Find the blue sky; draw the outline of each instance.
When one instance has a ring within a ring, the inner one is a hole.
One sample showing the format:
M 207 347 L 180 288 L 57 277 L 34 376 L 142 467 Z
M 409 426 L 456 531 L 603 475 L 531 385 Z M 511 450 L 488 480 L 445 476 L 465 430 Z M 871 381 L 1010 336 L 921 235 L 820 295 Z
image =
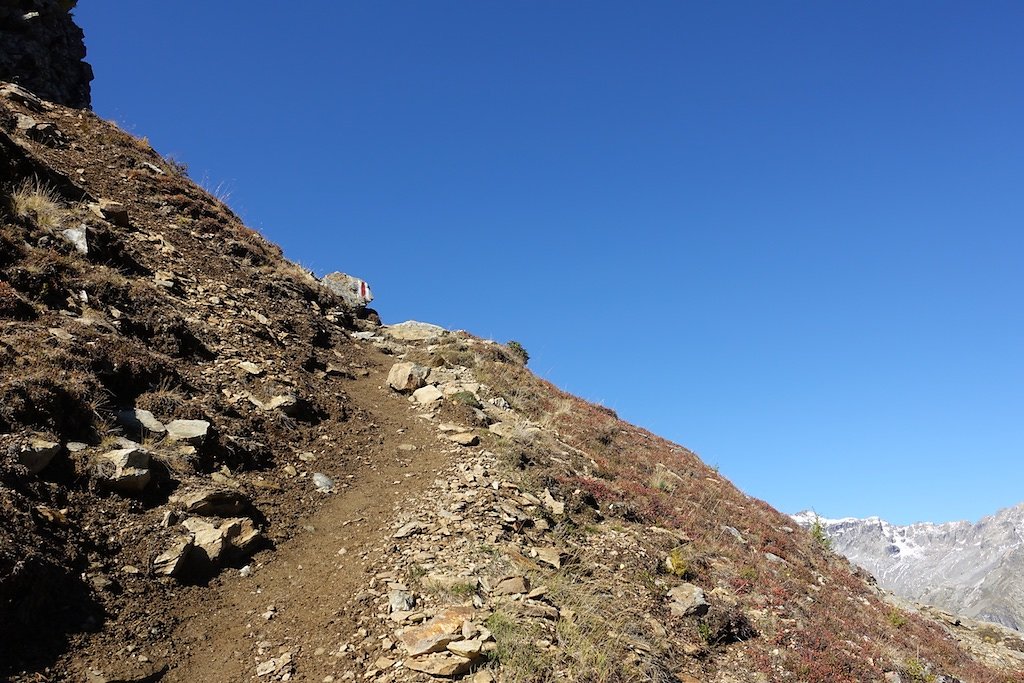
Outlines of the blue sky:
M 1018 2 L 453 2 L 114 2 L 86 0 L 74 11 L 86 34 L 96 112 L 188 164 L 192 177 L 221 192 L 247 223 L 284 247 L 287 256 L 321 274 L 339 269 L 368 279 L 385 322 L 419 319 L 526 346 L 535 372 L 701 454 L 741 488 L 787 512 L 812 507 L 824 516 L 880 515 L 898 523 L 976 518 L 1024 500 L 1024 233 L 1023 5 Z

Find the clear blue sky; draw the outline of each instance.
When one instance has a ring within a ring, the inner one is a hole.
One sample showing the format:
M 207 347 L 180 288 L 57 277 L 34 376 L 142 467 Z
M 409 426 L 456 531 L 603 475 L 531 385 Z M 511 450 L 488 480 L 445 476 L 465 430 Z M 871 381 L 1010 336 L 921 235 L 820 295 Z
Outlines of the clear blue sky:
M 877 514 L 894 521 L 972 519 L 1024 500 L 1024 45 L 1024 4 L 1017 2 L 604 2 L 378 1 L 305 3 L 83 0 L 75 12 L 86 33 L 96 112 L 189 164 L 193 178 L 230 191 L 229 203 L 245 220 L 318 274 L 340 269 L 370 280 L 386 323 L 415 318 L 525 345 L 534 371 L 575 393 L 615 408 L 620 416 L 692 448 L 745 491 L 791 513 L 810 506 L 826 517 Z

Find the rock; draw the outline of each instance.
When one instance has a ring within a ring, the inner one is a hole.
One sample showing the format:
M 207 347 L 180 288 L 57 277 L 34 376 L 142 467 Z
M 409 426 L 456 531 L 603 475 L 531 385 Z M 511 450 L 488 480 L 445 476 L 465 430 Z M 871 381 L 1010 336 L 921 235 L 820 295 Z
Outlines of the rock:
M 188 556 L 193 547 L 193 539 L 189 537 L 180 540 L 170 547 L 168 550 L 156 557 L 153 563 L 153 569 L 158 574 L 168 576 L 179 576 L 183 574 L 188 562 Z
M 480 639 L 469 639 L 450 642 L 447 646 L 447 650 L 457 655 L 470 659 L 475 659 L 481 656 L 481 652 L 483 643 Z
M 537 554 L 537 559 L 557 569 L 561 567 L 562 552 L 558 548 L 550 547 L 534 549 Z
M 317 490 L 323 493 L 330 493 L 334 491 L 335 487 L 334 481 L 324 474 L 318 472 L 313 475 L 312 479 L 313 483 Z
M 564 515 L 564 503 L 556 501 L 548 489 L 545 489 L 543 497 L 543 501 L 546 507 L 555 515 Z
M 702 616 L 708 612 L 709 606 L 705 599 L 703 589 L 689 583 L 684 583 L 679 586 L 673 588 L 667 593 L 670 600 L 669 608 L 674 616 Z
M 404 525 L 393 534 L 393 538 L 398 539 L 405 538 L 419 532 L 424 528 L 422 524 L 418 522 L 411 522 Z
M 270 675 L 287 681 L 293 671 L 292 656 L 290 652 L 285 652 L 279 656 L 260 663 L 256 666 L 256 674 L 258 677 Z
M 96 203 L 89 203 L 88 208 L 97 216 L 117 226 L 126 228 L 130 225 L 127 209 L 119 202 L 107 199 L 101 199 Z
M 94 475 L 101 485 L 119 492 L 129 494 L 137 494 L 142 492 L 148 484 L 151 478 L 151 473 L 149 469 L 150 456 L 148 452 L 136 447 L 129 447 L 107 452 L 94 458 L 92 462 Z
M 514 428 L 511 424 L 503 422 L 494 422 L 487 427 L 489 431 L 500 437 L 507 438 L 512 434 Z
M 263 369 L 258 365 L 249 361 L 243 361 L 238 363 L 238 367 L 248 374 L 256 376 L 263 374 Z
M 427 385 L 413 392 L 412 396 L 415 401 L 421 404 L 428 404 L 433 403 L 442 399 L 443 395 L 434 385 Z
M 189 569 L 205 574 L 218 567 L 225 556 L 233 554 L 246 556 L 255 550 L 262 537 L 252 521 L 246 518 L 230 518 L 218 524 L 194 516 L 181 523 L 191 533 L 195 551 L 190 554 Z
M 76 228 L 70 228 L 63 230 L 60 234 L 82 255 L 88 255 L 87 229 L 84 223 Z
M 462 433 L 457 433 L 446 436 L 448 439 L 453 442 L 462 446 L 469 447 L 475 446 L 479 444 L 480 440 L 478 436 L 470 432 L 466 432 Z
M 116 417 L 118 422 L 130 430 L 136 433 L 143 433 L 147 432 L 156 433 L 166 433 L 166 426 L 156 418 L 153 413 L 147 410 L 137 409 L 126 409 L 118 412 Z
M 228 517 L 243 514 L 250 506 L 250 500 L 239 491 L 225 488 L 204 488 L 176 493 L 170 497 L 168 502 L 179 506 L 187 513 L 203 516 L 215 516 Z
M 901 677 L 899 673 L 894 671 L 884 672 L 884 683 L 902 683 Z
M 415 321 L 407 321 L 393 325 L 385 326 L 381 329 L 384 333 L 394 339 L 402 341 L 421 341 L 430 340 L 441 336 L 448 331 L 437 325 Z
M 28 444 L 22 447 L 18 455 L 18 460 L 20 464 L 24 466 L 33 474 L 37 474 L 43 470 L 53 459 L 59 452 L 61 447 L 59 443 L 49 441 L 41 439 L 32 439 Z
M 328 274 L 321 280 L 321 284 L 340 298 L 347 307 L 358 310 L 363 309 L 374 299 L 372 292 L 368 284 L 363 280 L 341 272 L 333 272 Z
M 394 590 L 389 593 L 389 605 L 391 612 L 407 612 L 412 610 L 415 605 L 415 599 L 413 595 L 407 591 L 399 590 Z
M 529 592 L 529 583 L 527 577 L 520 575 L 504 577 L 495 584 L 491 590 L 492 594 L 496 596 L 507 595 L 524 594 Z
M 414 657 L 444 650 L 448 644 L 454 640 L 461 639 L 461 631 L 463 622 L 472 618 L 474 611 L 472 607 L 451 607 L 442 610 L 433 618 L 424 625 L 405 629 L 399 636 L 399 640 L 410 656 Z
M 208 421 L 202 420 L 174 420 L 166 425 L 167 438 L 174 441 L 180 441 L 193 446 L 201 445 L 207 436 L 211 425 Z
M 30 3 L 5 1 L 0 3 L 0 75 L 0 81 L 11 81 L 0 86 L 0 94 L 42 107 L 37 97 L 28 92 L 27 88 L 43 99 L 76 108 L 90 108 L 90 85 L 93 75 L 90 65 L 83 61 L 86 55 L 82 30 L 75 24 L 70 10 L 75 6 L 74 0 L 35 0 Z
M 426 367 L 410 362 L 400 362 L 393 365 L 388 375 L 387 382 L 390 387 L 396 391 L 407 393 L 415 391 L 424 385 L 429 371 Z
M 293 394 L 284 394 L 275 396 L 261 406 L 265 411 L 278 410 L 290 417 L 298 417 L 302 410 L 301 401 Z
M 461 675 L 469 671 L 472 665 L 472 659 L 449 653 L 435 653 L 422 656 L 409 658 L 404 663 L 405 668 L 435 676 L 452 677 Z

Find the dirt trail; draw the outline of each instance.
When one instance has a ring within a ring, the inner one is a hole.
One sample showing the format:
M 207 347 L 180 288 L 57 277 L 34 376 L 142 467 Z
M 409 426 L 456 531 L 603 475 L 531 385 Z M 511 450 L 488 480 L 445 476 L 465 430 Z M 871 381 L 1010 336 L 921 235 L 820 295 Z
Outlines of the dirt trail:
M 380 439 L 367 446 L 365 457 L 349 481 L 350 487 L 332 495 L 320 510 L 303 522 L 303 531 L 278 547 L 274 552 L 254 559 L 266 563 L 247 578 L 233 572 L 206 592 L 203 603 L 183 606 L 177 631 L 173 635 L 179 661 L 172 662 L 164 681 L 243 681 L 253 679 L 257 665 L 287 653 L 295 672 L 291 680 L 322 681 L 327 675 L 342 679 L 341 661 L 333 656 L 340 645 L 352 639 L 359 626 L 350 608 L 352 597 L 366 585 L 365 560 L 389 541 L 395 502 L 422 492 L 449 457 L 440 448 L 434 426 L 418 417 L 407 401 L 380 388 L 384 377 L 378 372 L 349 386 L 352 403 L 373 416 Z M 417 446 L 413 452 L 399 450 L 401 443 Z

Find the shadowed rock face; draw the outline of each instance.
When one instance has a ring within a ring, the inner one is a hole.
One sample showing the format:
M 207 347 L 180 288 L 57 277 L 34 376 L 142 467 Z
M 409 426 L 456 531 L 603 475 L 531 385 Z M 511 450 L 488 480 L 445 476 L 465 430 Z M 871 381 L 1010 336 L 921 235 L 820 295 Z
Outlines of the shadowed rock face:
M 1024 503 L 984 518 L 975 524 L 960 522 L 940 524 L 920 523 L 907 526 L 896 526 L 878 518 L 830 520 L 819 519 L 823 529 L 832 540 L 834 549 L 873 574 L 880 586 L 901 596 L 970 617 L 998 623 L 1020 631 L 1024 625 L 1024 586 L 1019 578 L 1024 568 Z M 814 519 L 813 513 L 801 513 L 793 517 L 804 526 L 810 526 Z
M 44 99 L 77 108 L 91 107 L 90 83 L 93 78 L 92 67 L 83 61 L 86 53 L 82 31 L 74 22 L 70 13 L 76 2 L 72 0 L 0 0 L 0 80 L 17 83 Z

